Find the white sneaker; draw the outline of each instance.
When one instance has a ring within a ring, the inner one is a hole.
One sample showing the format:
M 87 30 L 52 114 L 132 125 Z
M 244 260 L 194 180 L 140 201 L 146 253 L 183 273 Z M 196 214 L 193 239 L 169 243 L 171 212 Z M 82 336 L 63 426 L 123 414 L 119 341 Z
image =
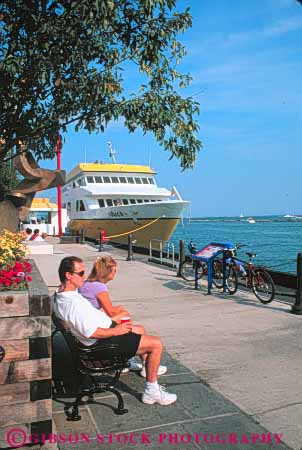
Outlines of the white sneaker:
M 141 371 L 143 367 L 142 363 L 137 362 L 134 357 L 128 360 L 129 366 L 121 371 L 121 373 L 128 373 L 130 371 Z
M 160 405 L 169 405 L 177 401 L 177 395 L 175 394 L 170 393 L 166 391 L 165 387 L 159 385 L 157 389 L 153 389 L 145 390 L 142 396 L 142 402 L 145 404 L 152 404 L 157 403 Z
M 129 360 L 130 366 L 130 370 L 133 371 L 141 371 L 143 367 L 143 364 L 140 362 L 136 362 L 138 361 L 134 359 L 136 358 L 132 358 Z
M 164 375 L 167 371 L 167 367 L 162 365 L 161 365 L 158 367 L 157 376 Z M 141 370 L 140 373 L 141 376 L 145 378 L 146 378 L 146 369 L 145 365 L 144 365 Z

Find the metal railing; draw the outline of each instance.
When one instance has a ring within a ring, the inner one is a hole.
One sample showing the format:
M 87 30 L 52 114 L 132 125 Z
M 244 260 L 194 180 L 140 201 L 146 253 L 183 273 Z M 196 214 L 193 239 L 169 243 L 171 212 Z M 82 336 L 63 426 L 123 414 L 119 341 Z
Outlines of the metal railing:
M 175 249 L 174 244 L 169 242 L 154 238 L 150 240 L 149 247 L 149 260 L 152 261 L 162 264 L 168 265 L 172 265 L 172 267 L 175 267 Z M 170 262 L 171 258 L 173 262 Z M 169 260 L 169 262 L 165 261 Z

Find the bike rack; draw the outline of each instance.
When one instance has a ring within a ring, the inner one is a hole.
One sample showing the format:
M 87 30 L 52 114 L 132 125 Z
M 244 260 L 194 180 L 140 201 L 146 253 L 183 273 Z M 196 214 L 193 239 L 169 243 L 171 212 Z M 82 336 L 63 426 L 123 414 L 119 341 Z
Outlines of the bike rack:
M 211 294 L 212 282 L 212 260 L 217 256 L 222 253 L 223 255 L 223 292 L 226 292 L 226 279 L 225 266 L 226 268 L 225 261 L 225 251 L 229 250 L 229 249 L 234 247 L 233 243 L 228 242 L 216 243 L 214 242 L 209 244 L 199 251 L 192 256 L 193 260 L 201 261 L 207 263 L 208 271 L 208 294 Z M 195 289 L 198 289 L 198 269 L 196 265 L 195 272 Z
M 175 262 L 175 249 L 174 244 L 169 242 L 170 241 L 165 241 L 158 239 L 154 238 L 150 240 L 149 247 L 149 261 L 154 262 L 158 264 L 165 265 L 175 268 L 176 267 Z M 159 252 L 159 258 L 153 255 L 154 250 L 155 251 Z M 166 261 L 166 259 L 170 260 L 172 257 L 172 264 L 170 261 Z M 153 247 L 155 243 L 157 243 L 157 247 Z M 164 250 L 166 253 L 165 257 L 163 256 Z

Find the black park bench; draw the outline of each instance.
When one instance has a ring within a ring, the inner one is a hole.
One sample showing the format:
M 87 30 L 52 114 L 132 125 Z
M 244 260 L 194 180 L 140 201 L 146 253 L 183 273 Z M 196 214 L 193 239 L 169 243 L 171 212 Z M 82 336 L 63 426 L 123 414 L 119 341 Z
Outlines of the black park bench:
M 108 360 L 108 350 L 118 348 L 118 345 L 113 344 L 109 347 L 103 347 L 101 343 L 88 347 L 84 347 L 73 335 L 64 324 L 65 323 L 52 314 L 52 320 L 55 328 L 52 334 L 52 339 L 58 332 L 62 335 L 70 352 L 76 375 L 76 396 L 74 402 L 64 408 L 67 420 L 72 421 L 82 420 L 79 414 L 79 405 L 84 397 L 88 397 L 88 401 L 93 401 L 93 395 L 97 393 L 108 391 L 113 393 L 117 397 L 118 405 L 114 410 L 115 413 L 121 415 L 129 412 L 124 406 L 124 402 L 121 394 L 118 390 L 116 386 L 122 370 L 129 366 L 127 358 L 122 356 L 114 356 Z M 104 357 L 104 351 L 106 351 L 106 357 Z M 87 385 L 87 378 L 89 382 Z

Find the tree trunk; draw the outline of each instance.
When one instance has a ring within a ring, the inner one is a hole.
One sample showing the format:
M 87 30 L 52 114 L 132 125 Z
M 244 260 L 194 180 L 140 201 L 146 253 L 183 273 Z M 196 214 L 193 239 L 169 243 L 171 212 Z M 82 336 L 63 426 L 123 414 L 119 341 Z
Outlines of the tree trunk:
M 2 200 L 4 201 L 0 201 L 0 233 L 2 233 L 3 229 L 7 229 L 11 231 L 17 231 L 18 227 L 19 219 L 19 208 L 16 207 L 11 201 L 7 200 Z

